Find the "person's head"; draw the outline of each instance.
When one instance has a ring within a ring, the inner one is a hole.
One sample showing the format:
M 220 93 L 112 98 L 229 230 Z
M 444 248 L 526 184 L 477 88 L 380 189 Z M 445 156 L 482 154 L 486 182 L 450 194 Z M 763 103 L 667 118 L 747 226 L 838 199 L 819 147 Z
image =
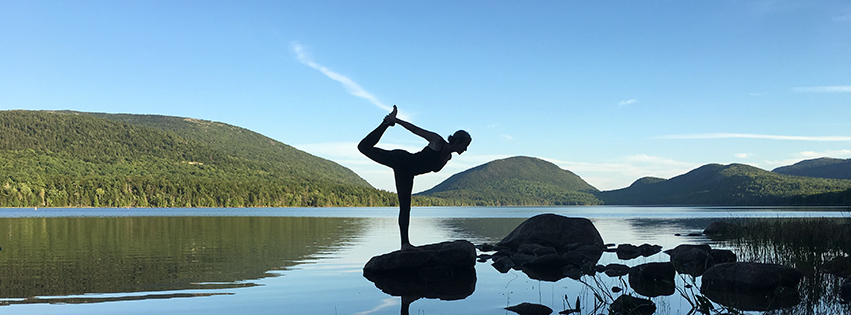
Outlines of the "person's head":
M 449 145 L 453 148 L 453 151 L 459 154 L 465 152 L 467 148 L 471 141 L 471 136 L 466 131 L 462 130 L 457 130 L 453 135 L 449 136 L 448 141 Z

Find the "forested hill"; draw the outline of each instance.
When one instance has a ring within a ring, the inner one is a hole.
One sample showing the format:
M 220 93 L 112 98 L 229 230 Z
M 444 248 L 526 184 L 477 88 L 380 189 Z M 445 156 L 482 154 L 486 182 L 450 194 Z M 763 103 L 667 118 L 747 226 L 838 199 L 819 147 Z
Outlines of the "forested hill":
M 0 202 L 0 206 L 57 206 L 154 206 L 158 207 L 235 206 L 334 206 L 391 205 L 395 203 L 395 194 L 375 189 L 353 172 L 333 162 L 316 157 L 248 130 L 221 123 L 185 118 L 164 116 L 35 111 L 0 111 Z
M 459 201 L 464 204 L 475 205 L 560 205 L 597 204 L 601 203 L 594 195 L 598 190 L 573 173 L 563 169 L 552 163 L 540 159 L 528 157 L 512 157 L 487 163 L 454 175 L 433 188 L 417 195 L 445 198 Z
M 666 180 L 655 178 L 645 178 L 624 189 L 601 192 L 598 196 L 608 204 L 649 205 L 819 205 L 851 205 L 851 180 L 847 180 L 801 177 L 780 174 L 741 164 L 722 165 L 718 164 L 708 164 L 676 177 Z
M 773 170 L 773 172 L 790 175 L 825 178 L 846 179 L 851 179 L 851 159 L 819 158 L 817 159 L 805 160 L 789 166 L 779 167 Z

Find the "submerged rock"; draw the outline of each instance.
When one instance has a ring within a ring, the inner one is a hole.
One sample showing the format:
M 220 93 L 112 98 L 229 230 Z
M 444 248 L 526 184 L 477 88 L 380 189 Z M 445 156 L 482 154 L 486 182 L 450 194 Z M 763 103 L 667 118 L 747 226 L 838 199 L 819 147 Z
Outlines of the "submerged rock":
M 505 309 L 516 313 L 522 315 L 549 315 L 554 311 L 548 307 L 543 305 L 524 302 L 520 304 L 508 307 L 505 308 Z
M 506 273 L 510 270 L 516 265 L 514 263 L 509 257 L 505 256 L 501 256 L 501 257 L 495 260 L 492 264 L 493 267 L 501 273 Z
M 613 315 L 648 315 L 653 314 L 656 310 L 656 306 L 652 301 L 627 295 L 621 295 L 609 306 L 610 314 Z
M 840 298 L 847 302 L 851 302 L 851 277 L 845 279 L 845 281 L 841 284 L 840 291 Z
M 701 292 L 711 300 L 726 306 L 748 311 L 764 311 L 794 306 L 801 302 L 797 287 L 798 283 L 802 277 L 802 273 L 798 269 L 775 264 L 736 262 L 718 264 L 710 268 L 703 274 Z

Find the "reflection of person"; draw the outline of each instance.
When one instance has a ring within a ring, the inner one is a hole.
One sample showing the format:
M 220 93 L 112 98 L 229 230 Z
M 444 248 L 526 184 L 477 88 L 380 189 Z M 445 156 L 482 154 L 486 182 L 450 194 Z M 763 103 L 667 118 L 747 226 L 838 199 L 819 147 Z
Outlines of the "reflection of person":
M 414 177 L 421 174 L 440 171 L 450 158 L 453 152 L 460 154 L 466 151 L 467 147 L 471 141 L 471 137 L 466 131 L 460 130 L 451 135 L 448 142 L 436 133 L 422 129 L 410 123 L 396 117 L 398 110 L 394 104 L 393 111 L 385 117 L 381 124 L 361 141 L 358 146 L 359 151 L 371 159 L 394 170 L 395 180 L 400 209 L 399 216 L 399 222 L 402 250 L 412 250 L 416 248 L 410 243 L 408 236 L 408 229 L 410 221 L 411 199 Z M 412 153 L 399 149 L 390 151 L 375 147 L 381 137 L 388 127 L 393 126 L 399 124 L 409 131 L 425 139 L 429 142 L 427 146 L 417 153 Z

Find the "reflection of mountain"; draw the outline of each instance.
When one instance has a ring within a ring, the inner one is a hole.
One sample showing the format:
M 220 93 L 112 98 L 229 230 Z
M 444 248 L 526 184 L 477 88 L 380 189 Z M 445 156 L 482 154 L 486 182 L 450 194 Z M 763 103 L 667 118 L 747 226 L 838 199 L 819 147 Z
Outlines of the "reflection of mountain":
M 330 250 L 361 232 L 367 219 L 334 218 L 257 217 L 153 217 L 73 218 L 62 217 L 58 218 L 0 218 L 0 246 L 0 298 L 24 298 L 38 296 L 61 296 L 88 293 L 112 293 L 252 286 L 239 281 L 269 277 L 269 271 L 293 266 L 316 255 Z

